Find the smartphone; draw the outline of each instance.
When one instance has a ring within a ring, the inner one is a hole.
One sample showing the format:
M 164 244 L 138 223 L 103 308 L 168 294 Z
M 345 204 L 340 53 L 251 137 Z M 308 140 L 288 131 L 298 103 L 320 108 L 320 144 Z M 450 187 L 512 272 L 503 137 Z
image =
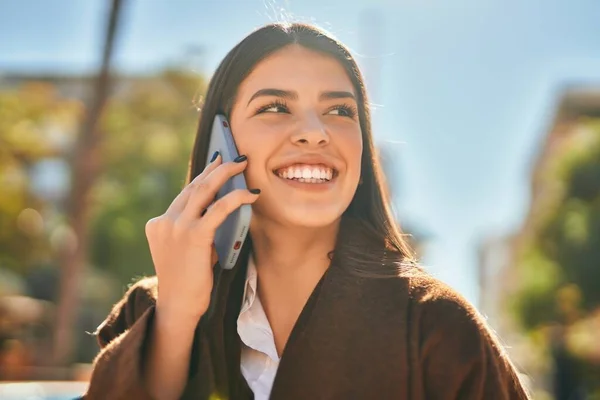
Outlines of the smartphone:
M 229 215 L 216 231 L 215 239 L 214 243 L 218 257 L 219 265 L 225 269 L 232 269 L 235 265 L 239 256 L 242 246 L 248 233 L 252 214 L 251 205 L 247 204 L 243 204 Z M 222 115 L 216 115 L 213 122 L 207 156 L 207 166 L 210 161 L 210 159 L 215 152 L 219 151 L 222 158 L 222 163 L 230 162 L 239 156 L 229 124 L 226 118 Z M 236 189 L 247 189 L 246 181 L 242 172 L 229 179 L 219 190 L 215 199 L 216 201 Z

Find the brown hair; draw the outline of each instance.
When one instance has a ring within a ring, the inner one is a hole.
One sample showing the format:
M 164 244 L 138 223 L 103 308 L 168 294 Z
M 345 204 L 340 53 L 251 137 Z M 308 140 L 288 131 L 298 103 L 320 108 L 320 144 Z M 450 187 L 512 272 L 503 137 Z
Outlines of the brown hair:
M 342 219 L 343 223 L 333 256 L 342 256 L 354 271 L 373 276 L 396 276 L 402 268 L 415 266 L 413 252 L 394 221 L 390 207 L 387 186 L 373 143 L 367 97 L 362 76 L 354 59 L 346 47 L 327 33 L 313 26 L 300 23 L 274 23 L 259 28 L 246 37 L 228 53 L 217 69 L 210 82 L 201 113 L 198 129 L 189 167 L 187 183 L 200 174 L 206 165 L 209 140 L 213 120 L 216 114 L 230 116 L 239 85 L 261 60 L 286 46 L 295 44 L 330 56 L 337 60 L 347 72 L 357 94 L 358 111 L 363 143 L 361 174 L 362 181 Z

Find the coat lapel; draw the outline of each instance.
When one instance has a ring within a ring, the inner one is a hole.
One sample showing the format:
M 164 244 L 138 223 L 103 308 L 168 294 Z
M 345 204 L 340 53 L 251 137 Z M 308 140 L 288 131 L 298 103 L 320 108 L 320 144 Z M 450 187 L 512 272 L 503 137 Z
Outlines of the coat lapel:
M 327 385 L 322 385 L 317 383 L 325 382 L 333 371 L 328 371 L 329 364 L 322 356 L 338 359 L 337 353 L 344 350 L 335 345 L 338 338 L 339 331 L 345 324 L 344 320 L 348 317 L 345 312 L 354 305 L 348 303 L 348 297 L 345 292 L 354 285 L 348 285 L 349 278 L 339 265 L 332 263 L 310 297 L 293 329 L 282 355 L 271 393 L 271 400 L 282 400 L 315 398 L 315 389 L 318 393 L 318 398 L 329 398 L 325 392 Z
M 373 238 L 367 237 L 353 221 L 346 221 L 341 228 L 337 247 L 338 251 L 324 276 L 307 303 L 294 327 L 281 359 L 271 394 L 271 400 L 330 399 L 353 399 L 374 398 L 381 394 L 381 398 L 406 398 L 396 396 L 407 391 L 407 358 L 406 347 L 398 344 L 406 339 L 407 297 L 398 293 L 407 290 L 406 281 L 395 278 L 375 278 L 362 275 L 353 270 L 354 266 L 365 267 L 352 257 L 363 249 L 372 255 Z M 372 261 L 367 267 L 374 268 L 376 263 Z M 373 393 L 373 388 L 378 388 L 381 392 Z M 352 245 L 354 252 L 346 251 Z
M 380 341 L 364 341 L 364 333 L 370 329 L 370 323 L 382 319 L 382 314 L 390 315 L 390 306 L 397 312 L 397 305 L 385 304 L 373 299 L 390 299 L 380 292 L 380 285 L 350 272 L 344 260 L 334 254 L 331 264 L 311 294 L 294 326 L 282 355 L 271 393 L 271 400 L 288 400 L 314 398 L 354 398 L 361 388 L 372 388 L 375 383 L 372 373 L 362 373 L 363 362 L 367 363 L 386 352 L 385 345 L 398 338 L 390 338 L 383 332 Z M 239 400 L 252 399 L 253 395 L 242 374 L 240 367 L 241 341 L 237 332 L 237 320 L 241 307 L 247 262 L 251 243 L 246 243 L 238 265 L 232 270 L 215 270 L 214 307 L 209 315 L 200 322 L 194 347 L 201 349 L 194 352 L 197 375 L 190 382 L 188 393 L 209 393 L 225 398 Z M 363 247 L 369 238 L 347 237 L 353 226 L 347 223 L 342 225 L 336 248 L 346 246 Z M 374 393 L 368 393 L 366 399 Z

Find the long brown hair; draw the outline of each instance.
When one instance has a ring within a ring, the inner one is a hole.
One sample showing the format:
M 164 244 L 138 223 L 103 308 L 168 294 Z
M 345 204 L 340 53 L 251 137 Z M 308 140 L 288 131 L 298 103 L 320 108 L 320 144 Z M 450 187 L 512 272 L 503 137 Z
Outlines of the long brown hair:
M 395 276 L 403 269 L 415 267 L 414 254 L 401 232 L 392 215 L 387 187 L 380 163 L 376 154 L 372 137 L 369 107 L 363 79 L 355 60 L 345 46 L 326 32 L 311 25 L 300 23 L 274 23 L 259 28 L 246 37 L 227 54 L 212 77 L 203 103 L 199 124 L 188 171 L 187 183 L 200 174 L 206 165 L 209 140 L 213 120 L 216 114 L 230 116 L 239 85 L 260 61 L 283 47 L 294 44 L 331 56 L 339 62 L 347 72 L 357 94 L 358 111 L 363 143 L 361 174 L 362 181 L 342 219 L 343 223 L 333 256 L 341 256 L 354 271 L 373 276 Z

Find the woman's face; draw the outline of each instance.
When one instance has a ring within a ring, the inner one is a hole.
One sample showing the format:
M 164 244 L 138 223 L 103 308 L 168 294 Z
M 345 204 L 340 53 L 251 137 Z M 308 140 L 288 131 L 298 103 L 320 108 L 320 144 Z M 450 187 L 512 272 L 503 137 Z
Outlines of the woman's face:
M 240 153 L 247 155 L 249 161 L 245 174 L 248 187 L 261 189 L 261 195 L 253 207 L 254 216 L 260 221 L 271 221 L 288 226 L 318 227 L 328 225 L 338 220 L 349 205 L 356 191 L 361 172 L 362 138 L 357 109 L 356 93 L 343 67 L 333 58 L 296 45 L 282 49 L 260 62 L 240 85 L 230 119 L 233 134 Z

